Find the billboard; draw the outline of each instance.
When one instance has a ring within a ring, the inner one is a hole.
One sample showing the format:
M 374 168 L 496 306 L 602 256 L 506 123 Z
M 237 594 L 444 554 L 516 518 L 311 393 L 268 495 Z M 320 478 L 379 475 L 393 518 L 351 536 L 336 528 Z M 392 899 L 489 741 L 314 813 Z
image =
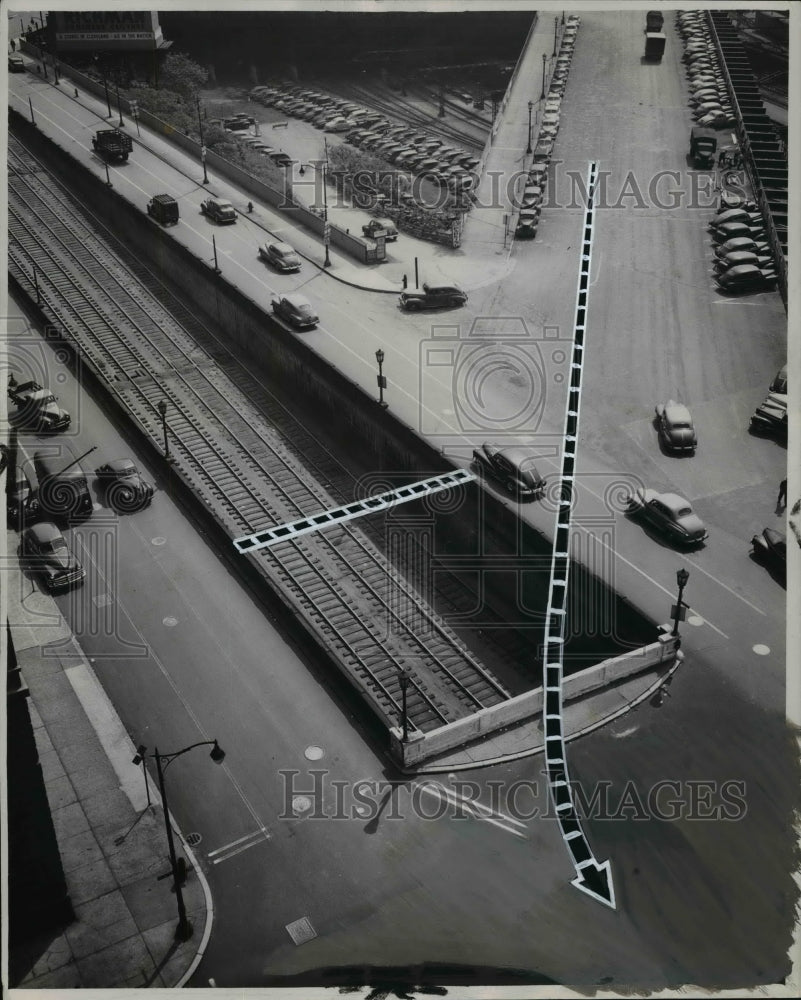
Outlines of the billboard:
M 112 11 L 74 10 L 52 12 L 50 16 L 55 18 L 56 45 L 59 51 L 87 49 L 121 50 L 161 48 L 164 44 L 157 11 Z

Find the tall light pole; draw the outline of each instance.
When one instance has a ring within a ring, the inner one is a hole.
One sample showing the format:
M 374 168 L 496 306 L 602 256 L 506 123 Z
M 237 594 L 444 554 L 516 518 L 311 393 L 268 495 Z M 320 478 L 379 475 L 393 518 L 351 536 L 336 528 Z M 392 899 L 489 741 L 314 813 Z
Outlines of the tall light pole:
M 115 80 L 116 95 L 118 104 L 119 118 L 118 128 L 124 127 L 124 123 L 122 115 L 121 102 L 118 81 Z
M 541 100 L 545 98 L 545 89 L 546 67 L 547 54 L 543 52 L 542 57 L 542 85 Z
M 387 408 L 388 404 L 383 397 L 384 390 L 387 386 L 387 382 L 386 378 L 383 374 L 383 364 L 385 357 L 385 353 L 380 347 L 375 354 L 379 370 L 377 378 L 377 383 L 379 390 L 379 405 L 383 408 Z
M 328 219 L 327 192 L 327 158 L 326 162 L 323 166 L 323 187 L 324 209 L 324 244 L 325 252 L 324 267 L 327 268 L 331 266 L 329 249 L 330 241 L 330 225 Z
M 159 400 L 157 405 L 161 418 L 163 434 L 164 450 L 164 457 L 167 462 L 171 461 L 169 446 L 166 417 L 167 411 L 167 404 L 165 400 Z
M 558 17 L 554 17 L 554 44 L 553 55 L 556 56 L 558 47 L 558 29 L 559 21 Z
M 678 570 L 676 575 L 678 587 L 679 588 L 677 602 L 673 609 L 674 615 L 674 623 L 671 635 L 674 637 L 679 637 L 679 621 L 684 619 L 684 609 L 687 607 L 682 600 L 683 592 L 689 578 L 689 572 L 683 567 Z
M 160 754 L 157 747 L 151 756 L 156 762 L 160 793 L 162 801 L 172 874 L 178 909 L 179 920 L 175 935 L 177 941 L 188 941 L 194 931 L 187 915 L 182 890 L 185 877 L 178 864 L 169 812 L 164 775 L 169 764 L 178 757 L 197 747 L 212 745 L 210 757 L 215 763 L 222 763 L 226 753 L 219 747 L 217 740 L 208 740 L 196 743 L 170 754 Z M 147 755 L 145 746 L 140 746 L 132 763 L 138 767 Z
M 204 172 L 203 183 L 205 184 L 209 183 L 206 166 L 206 148 L 204 143 L 201 112 L 199 96 L 196 96 L 196 103 L 199 127 L 201 154 L 201 158 Z
M 402 714 L 402 739 L 403 743 L 407 743 L 409 734 L 408 727 L 407 695 L 409 683 L 409 677 L 405 669 L 399 668 L 399 679 L 401 690 L 402 706 L 401 704 Z
M 138 136 L 142 136 L 141 135 L 139 124 L 139 115 L 138 102 L 135 100 L 130 100 L 130 110 L 135 122 Z
M 528 156 L 532 153 L 531 136 L 531 120 L 532 112 L 534 104 L 533 101 L 528 101 L 528 139 L 526 152 Z

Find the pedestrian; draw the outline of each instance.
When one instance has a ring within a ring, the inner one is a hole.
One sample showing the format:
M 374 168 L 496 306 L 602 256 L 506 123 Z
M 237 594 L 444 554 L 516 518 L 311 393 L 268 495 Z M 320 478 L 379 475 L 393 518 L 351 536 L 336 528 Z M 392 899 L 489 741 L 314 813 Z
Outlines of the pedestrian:
M 721 150 L 719 154 L 718 161 L 718 168 L 725 168 L 727 161 L 727 155 L 725 151 Z
M 12 53 L 14 53 L 16 48 L 16 44 L 14 39 L 11 39 L 10 43 L 11 47 Z
M 254 207 L 252 201 L 248 201 L 248 212 L 252 214 Z
M 777 501 L 777 510 L 780 510 L 786 507 L 787 493 L 787 479 L 785 478 L 780 483 Z
M 300 163 L 299 173 L 302 177 L 305 173 L 305 168 L 303 164 L 304 163 Z
M 403 289 L 406 290 L 408 286 L 408 279 L 406 274 L 404 272 L 402 280 L 403 285 Z

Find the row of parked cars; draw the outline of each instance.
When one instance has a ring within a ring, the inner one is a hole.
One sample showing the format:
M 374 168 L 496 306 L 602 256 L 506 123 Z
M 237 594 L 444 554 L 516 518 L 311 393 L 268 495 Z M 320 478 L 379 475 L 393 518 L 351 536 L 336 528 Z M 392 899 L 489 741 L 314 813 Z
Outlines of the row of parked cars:
M 730 196 L 723 195 L 717 211 L 709 225 L 714 244 L 714 257 L 713 266 L 719 290 L 730 295 L 770 290 L 776 286 L 777 278 L 769 246 L 766 241 L 763 219 L 757 205 L 736 195 Z
M 309 122 L 324 131 L 343 134 L 348 143 L 371 153 L 402 169 L 435 179 L 456 191 L 469 191 L 476 182 L 475 171 L 479 164 L 479 158 L 425 131 L 389 120 L 379 113 L 345 100 L 294 85 L 256 87 L 250 93 L 251 98 Z
M 559 129 L 561 113 L 561 104 L 568 77 L 570 65 L 580 22 L 578 15 L 570 15 L 566 22 L 547 97 L 538 110 L 539 117 L 537 139 L 533 152 L 533 160 L 521 196 L 515 234 L 516 239 L 532 239 L 536 236 L 546 185 L 548 165 Z
M 249 131 L 257 125 L 254 117 L 241 113 L 226 119 L 222 119 L 217 122 L 241 145 L 246 147 L 273 163 L 283 168 L 293 165 L 296 161 L 290 157 L 287 153 L 264 142 L 261 137 L 254 134 Z
M 683 60 L 686 66 L 693 108 L 693 117 L 700 126 L 716 129 L 734 127 L 735 118 L 716 50 L 703 11 L 685 11 L 677 14 L 677 28 L 684 42 Z

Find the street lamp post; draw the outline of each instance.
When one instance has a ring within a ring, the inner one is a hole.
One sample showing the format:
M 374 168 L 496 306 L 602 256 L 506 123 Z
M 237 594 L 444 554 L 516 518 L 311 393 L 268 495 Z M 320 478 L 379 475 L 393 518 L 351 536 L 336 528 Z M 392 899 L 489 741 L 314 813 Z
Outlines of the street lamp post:
M 179 920 L 175 935 L 177 941 L 187 941 L 192 937 L 193 927 L 187 915 L 182 890 L 184 877 L 179 869 L 178 860 L 176 855 L 173 834 L 169 811 L 164 775 L 169 764 L 178 757 L 199 746 L 212 746 L 210 757 L 216 763 L 222 763 L 226 753 L 219 747 L 217 740 L 206 740 L 191 745 L 171 754 L 160 754 L 157 747 L 152 756 L 156 762 L 160 793 L 162 802 L 174 888 L 177 901 Z M 144 746 L 140 746 L 132 762 L 137 766 L 142 763 L 146 755 Z
M 542 85 L 541 100 L 545 98 L 545 89 L 546 67 L 547 54 L 543 52 L 542 57 Z
M 678 595 L 677 602 L 674 609 L 674 623 L 671 635 L 674 637 L 679 637 L 679 621 L 684 619 L 684 609 L 688 606 L 682 601 L 683 592 L 689 578 L 689 572 L 683 567 L 678 570 L 676 575 L 678 587 Z
M 378 364 L 379 372 L 377 378 L 377 383 L 379 390 L 379 405 L 386 409 L 388 405 L 383 396 L 384 390 L 387 386 L 387 382 L 386 378 L 383 374 L 383 364 L 386 353 L 380 348 L 374 353 Z
M 526 152 L 528 156 L 532 153 L 531 136 L 531 120 L 532 112 L 534 105 L 534 101 L 528 101 L 528 139 Z
M 164 451 L 164 457 L 167 462 L 171 461 L 169 446 L 166 417 L 167 409 L 167 404 L 165 400 L 160 400 L 157 405 L 161 417 L 163 433 Z
M 139 115 L 138 102 L 135 100 L 130 100 L 130 109 L 136 125 L 137 131 L 138 136 L 142 136 L 141 135 L 139 124 Z
M 325 252 L 324 267 L 327 268 L 331 266 L 329 249 L 330 241 L 330 225 L 328 219 L 327 192 L 327 158 L 326 162 L 323 166 L 323 185 L 324 213 L 324 244 Z
M 402 712 L 402 739 L 403 743 L 408 743 L 408 725 L 407 696 L 409 682 L 409 678 L 407 672 L 403 669 L 399 669 L 399 679 L 401 690 L 401 696 L 402 702 L 401 706 Z
M 558 31 L 559 21 L 558 17 L 554 17 L 554 44 L 553 55 L 556 56 L 558 47 Z
M 196 96 L 196 103 L 198 119 L 201 151 L 201 158 L 203 166 L 204 175 L 203 182 L 205 184 L 209 183 L 206 167 L 206 148 L 204 143 L 201 112 L 199 96 Z
M 115 80 L 116 95 L 118 104 L 119 118 L 118 128 L 124 127 L 124 123 L 122 114 L 121 101 L 119 89 L 118 81 Z

